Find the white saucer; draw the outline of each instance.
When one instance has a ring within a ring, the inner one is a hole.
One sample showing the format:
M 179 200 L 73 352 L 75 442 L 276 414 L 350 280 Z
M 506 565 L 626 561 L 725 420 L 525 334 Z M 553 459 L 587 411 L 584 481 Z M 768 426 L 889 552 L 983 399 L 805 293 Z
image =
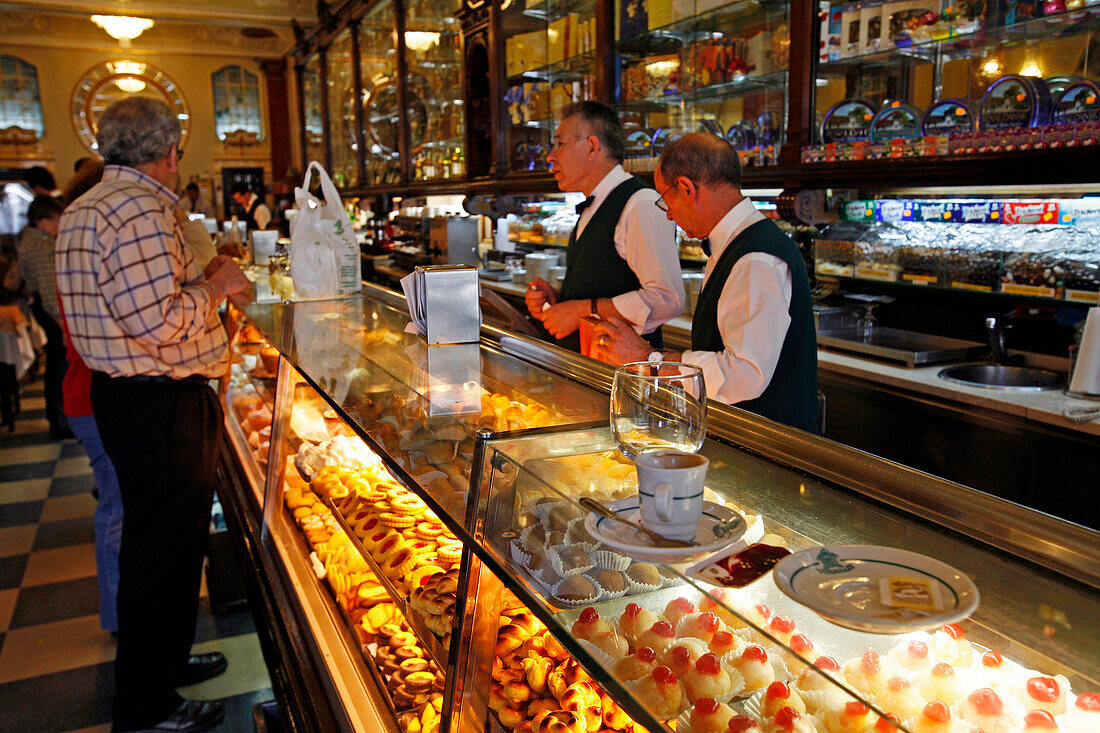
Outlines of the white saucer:
M 687 548 L 660 548 L 647 544 L 644 536 L 613 520 L 591 513 L 585 518 L 585 528 L 594 539 L 621 553 L 636 559 L 665 563 L 681 563 L 712 554 L 741 539 L 747 528 L 746 520 L 742 515 L 731 509 L 708 501 L 703 501 L 703 511 L 694 540 L 699 545 Z M 605 504 L 608 508 L 629 521 L 642 524 L 638 497 L 633 497 Z
M 784 593 L 834 624 L 861 631 L 884 634 L 897 634 L 937 627 L 967 619 L 979 605 L 979 592 L 974 583 L 958 570 L 933 558 L 896 548 L 868 545 L 842 545 L 808 549 L 784 558 L 774 569 L 775 582 Z M 939 610 L 900 608 L 884 603 L 880 580 L 892 577 L 906 577 L 926 581 L 939 599 Z

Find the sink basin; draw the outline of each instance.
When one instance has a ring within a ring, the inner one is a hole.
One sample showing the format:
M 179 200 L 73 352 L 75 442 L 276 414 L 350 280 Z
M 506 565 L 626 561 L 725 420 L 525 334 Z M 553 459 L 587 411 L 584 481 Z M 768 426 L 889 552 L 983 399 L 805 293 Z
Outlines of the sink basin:
M 1065 386 L 1063 377 L 1057 373 L 1040 369 L 995 365 L 962 365 L 942 369 L 938 374 L 939 378 L 947 381 L 985 388 L 1024 391 L 1054 390 Z

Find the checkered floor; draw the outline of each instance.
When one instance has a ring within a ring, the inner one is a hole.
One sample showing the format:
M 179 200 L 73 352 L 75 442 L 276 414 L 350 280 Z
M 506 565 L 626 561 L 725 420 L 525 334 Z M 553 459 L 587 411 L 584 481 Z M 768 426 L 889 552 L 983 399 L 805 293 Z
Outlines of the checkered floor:
M 40 381 L 21 388 L 22 406 L 13 434 L 0 427 L 0 731 L 105 731 L 109 729 L 113 677 L 114 641 L 99 627 L 93 520 L 93 475 L 81 447 L 75 440 L 50 441 Z M 186 698 L 224 700 L 227 718 L 218 731 L 253 731 L 252 706 L 273 697 L 250 612 L 245 609 L 214 617 L 204 587 L 194 649 L 199 652 L 221 650 L 229 659 L 229 670 L 219 677 L 179 691 Z

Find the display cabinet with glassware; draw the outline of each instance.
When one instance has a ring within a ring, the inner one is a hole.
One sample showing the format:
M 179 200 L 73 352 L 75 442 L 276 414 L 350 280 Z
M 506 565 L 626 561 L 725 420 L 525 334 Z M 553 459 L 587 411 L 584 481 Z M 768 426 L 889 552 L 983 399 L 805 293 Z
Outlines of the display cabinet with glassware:
M 355 108 L 353 100 L 357 99 L 362 108 L 362 141 L 363 151 L 360 157 L 364 160 L 366 184 L 396 183 L 400 180 L 402 171 L 399 142 L 400 119 L 397 80 L 397 48 L 394 41 L 393 30 L 395 19 L 394 3 L 384 2 L 373 7 L 358 24 L 358 48 L 360 89 L 357 95 L 349 89 L 344 98 L 350 103 L 344 108 L 347 114 L 354 114 Z
M 465 101 L 462 96 L 461 53 L 458 24 L 449 8 L 428 0 L 406 3 L 404 39 L 406 72 L 406 89 L 412 159 L 412 180 L 419 181 L 437 179 L 462 178 L 465 174 L 465 156 L 463 151 L 465 131 Z
M 590 518 L 576 502 L 584 496 L 618 508 L 638 498 L 638 478 L 607 423 L 610 369 L 548 345 L 486 326 L 481 343 L 430 348 L 404 329 L 409 319 L 402 297 L 368 286 L 364 296 L 328 301 L 252 305 L 236 334 L 238 361 L 225 392 L 230 449 L 226 452 L 227 508 L 278 660 L 276 682 L 288 714 L 305 729 L 370 730 L 726 730 L 736 715 L 738 730 L 954 730 L 1094 729 L 1100 712 L 1100 647 L 1091 626 L 1100 604 L 1096 533 L 719 405 L 708 409 L 706 510 L 739 544 L 711 535 L 729 553 L 770 546 L 795 553 L 771 574 L 691 569 L 708 553 L 643 547 Z M 850 564 L 864 573 L 893 562 L 881 583 L 845 574 Z M 927 594 L 897 593 L 910 585 Z
M 501 20 L 504 42 L 505 84 L 503 92 L 504 146 L 510 172 L 548 170 L 547 156 L 550 152 L 557 113 L 569 103 L 595 98 L 596 72 L 596 1 L 592 0 L 523 0 L 513 3 L 501 3 Z
M 706 130 L 726 139 L 737 148 L 744 166 L 776 165 L 785 129 L 790 39 L 789 4 L 785 2 L 681 3 L 663 2 L 643 3 L 617 3 L 615 52 L 619 58 L 618 108 L 627 130 L 629 168 L 652 172 L 665 145 L 686 132 Z

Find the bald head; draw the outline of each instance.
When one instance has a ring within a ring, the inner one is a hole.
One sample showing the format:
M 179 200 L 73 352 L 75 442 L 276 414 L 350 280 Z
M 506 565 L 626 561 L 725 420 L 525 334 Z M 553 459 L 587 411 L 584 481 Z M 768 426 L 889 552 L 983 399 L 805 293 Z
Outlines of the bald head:
M 699 132 L 686 135 L 669 144 L 663 152 L 659 166 L 663 179 L 676 182 L 682 175 L 699 185 L 711 187 L 731 186 L 739 189 L 741 180 L 741 168 L 737 151 L 725 140 L 707 132 Z

